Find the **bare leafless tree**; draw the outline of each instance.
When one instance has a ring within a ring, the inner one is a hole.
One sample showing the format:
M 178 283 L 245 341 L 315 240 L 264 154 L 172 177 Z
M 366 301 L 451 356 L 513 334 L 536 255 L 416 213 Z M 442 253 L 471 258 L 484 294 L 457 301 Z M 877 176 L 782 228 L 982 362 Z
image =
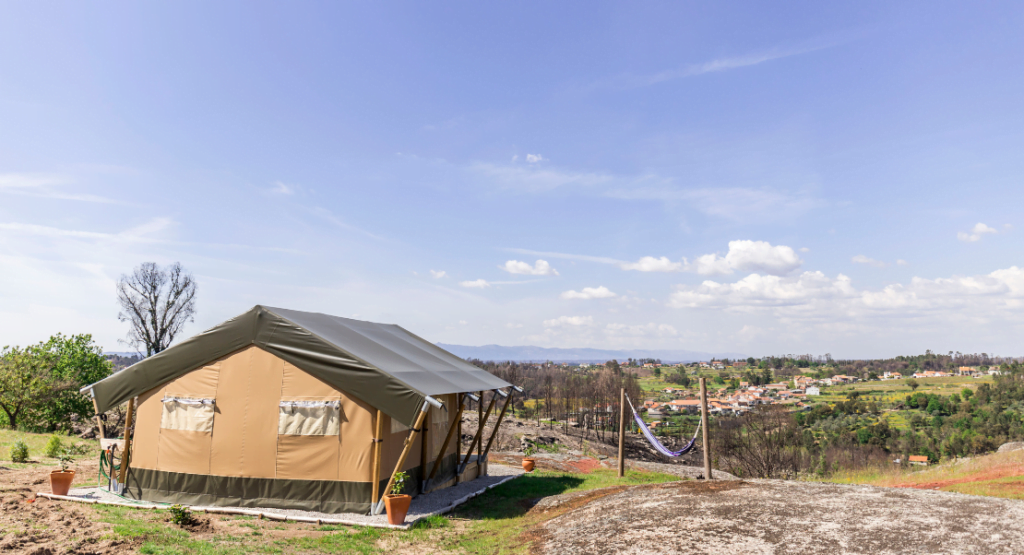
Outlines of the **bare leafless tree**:
M 179 262 L 163 269 L 155 263 L 148 262 L 140 265 L 129 275 L 122 275 L 117 285 L 118 299 L 121 309 L 118 315 L 119 320 L 130 324 L 126 343 L 139 350 L 145 349 L 147 357 L 160 352 L 168 347 L 186 323 L 193 321 L 195 312 L 196 284 L 192 275 L 184 271 Z

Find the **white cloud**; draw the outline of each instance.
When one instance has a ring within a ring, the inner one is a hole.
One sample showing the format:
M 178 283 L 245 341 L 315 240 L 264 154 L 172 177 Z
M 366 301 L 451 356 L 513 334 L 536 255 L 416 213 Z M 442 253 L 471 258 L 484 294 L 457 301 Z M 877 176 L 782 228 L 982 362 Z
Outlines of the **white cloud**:
M 447 277 L 446 271 L 429 270 L 429 271 L 431 275 L 434 279 L 438 279 L 442 278 Z
M 897 265 L 902 266 L 906 266 L 910 264 L 906 261 L 907 260 L 902 259 L 897 259 L 896 262 Z
M 277 181 L 273 183 L 273 186 L 270 190 L 271 193 L 286 195 L 293 195 L 296 190 L 295 186 L 287 184 L 281 181 Z
M 561 171 L 547 168 L 543 165 L 532 166 L 512 165 L 499 165 L 488 163 L 476 163 L 465 168 L 468 172 L 504 188 L 518 191 L 531 192 L 541 192 L 563 187 L 573 186 L 590 187 L 616 182 L 616 177 L 605 174 L 583 172 Z
M 562 316 L 557 318 L 543 321 L 543 325 L 548 328 L 566 326 L 588 326 L 593 324 L 593 318 L 590 316 Z
M 468 288 L 485 288 L 490 286 L 491 284 L 487 281 L 483 279 L 476 279 L 478 280 L 467 281 L 463 281 L 459 283 L 460 286 Z
M 960 241 L 967 242 L 974 242 L 978 241 L 986 234 L 995 234 L 999 232 L 995 229 L 983 223 L 979 222 L 972 228 L 970 232 L 958 232 L 957 236 Z
M 841 298 L 855 294 L 848 277 L 841 274 L 833 281 L 820 272 L 805 272 L 799 276 L 792 277 L 752 274 L 734 283 L 720 283 L 708 280 L 695 287 L 679 286 L 677 291 L 670 296 L 669 306 L 676 308 L 721 307 L 733 307 L 750 308 L 795 305 L 806 303 L 809 299 L 830 298 Z
M 680 333 L 674 326 L 667 324 L 660 324 L 650 323 L 643 325 L 630 325 L 615 323 L 606 325 L 606 333 L 611 336 L 648 337 L 669 337 L 676 336 Z
M 523 324 L 519 323 L 514 323 L 510 322 L 506 324 L 506 327 L 510 329 L 516 329 L 523 328 Z
M 512 162 L 516 162 L 518 159 L 519 158 L 518 155 L 513 155 L 512 159 L 511 160 Z
M 565 299 L 580 299 L 587 300 L 591 299 L 608 298 L 616 297 L 617 295 L 604 286 L 600 286 L 598 287 L 585 287 L 580 291 L 571 290 L 564 292 L 560 295 L 560 298 Z
M 514 260 L 509 260 L 502 266 L 498 267 L 512 274 L 535 275 L 559 275 L 558 271 L 551 267 L 547 261 L 543 260 L 537 260 L 533 266 L 526 262 Z
M 526 159 L 528 163 L 536 163 L 545 160 L 542 155 L 538 154 L 534 155 L 535 154 L 527 154 Z
M 864 255 L 855 255 L 851 260 L 855 263 L 869 265 L 878 268 L 883 268 L 888 266 L 888 263 L 870 258 Z
M 704 275 L 730 274 L 736 271 L 760 272 L 772 275 L 787 275 L 800 267 L 803 262 L 791 247 L 782 245 L 774 246 L 764 241 L 737 240 L 729 242 L 729 250 L 724 257 L 714 254 L 703 255 L 697 258 L 693 264 L 687 264 L 686 269 Z
M 468 323 L 468 321 L 464 320 L 459 320 L 459 324 L 462 325 L 467 325 Z
M 677 262 L 673 262 L 666 257 L 655 258 L 650 256 L 645 256 L 635 263 L 627 262 L 619 262 L 618 266 L 624 270 L 634 270 L 644 272 L 674 272 L 682 270 L 684 263 Z
M 806 247 L 801 247 L 799 250 L 800 252 L 805 253 L 810 252 L 810 249 Z

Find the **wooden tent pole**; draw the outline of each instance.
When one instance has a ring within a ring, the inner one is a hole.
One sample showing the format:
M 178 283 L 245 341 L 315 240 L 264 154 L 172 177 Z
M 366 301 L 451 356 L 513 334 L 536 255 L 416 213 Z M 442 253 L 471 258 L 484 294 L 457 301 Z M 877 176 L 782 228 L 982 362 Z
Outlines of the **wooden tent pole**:
M 514 389 L 510 389 L 509 393 L 504 404 L 497 420 L 494 428 L 485 448 L 482 450 L 482 460 L 486 460 L 486 458 L 493 441 L 497 434 L 502 421 L 505 414 L 512 401 L 514 393 Z
M 455 415 L 455 420 L 450 427 L 445 439 L 443 442 L 438 454 L 434 461 L 431 471 L 424 483 L 423 490 L 425 491 L 435 476 L 443 459 L 454 433 L 459 426 L 464 407 L 461 403 Z M 458 462 L 458 453 L 456 460 Z M 461 395 L 456 398 L 461 397 Z
M 625 427 L 626 420 L 625 397 L 625 388 L 620 388 L 620 418 L 618 434 L 618 438 L 619 442 L 618 447 L 618 477 L 620 478 L 624 477 L 625 468 L 624 455 L 624 449 Z
M 703 430 L 703 443 L 704 461 L 705 479 L 709 480 L 713 479 L 711 465 L 708 421 L 707 392 L 706 377 L 700 377 L 700 391 L 702 415 L 701 415 Z
M 483 413 L 483 403 L 485 398 L 484 396 L 487 391 L 480 391 L 480 400 L 477 407 L 478 411 L 478 431 L 483 429 L 485 424 L 485 419 Z M 467 461 L 469 456 L 471 453 L 473 448 L 472 443 L 469 450 L 467 453 Z M 478 461 L 479 459 L 480 452 L 478 449 Z M 492 401 L 493 404 L 493 398 Z
M 472 454 L 474 448 L 480 440 L 483 432 L 484 426 L 494 405 L 496 400 L 496 395 L 489 404 L 487 410 L 482 419 L 478 428 L 478 430 L 473 440 L 470 445 L 465 458 L 460 465 L 459 471 L 460 475 L 464 470 Z M 478 464 L 479 462 L 479 453 L 478 455 Z
M 118 483 L 122 484 L 126 483 L 127 470 L 130 462 L 131 446 L 131 428 L 133 424 L 134 410 L 134 397 L 129 399 L 128 403 L 124 434 L 125 438 L 125 442 L 121 460 L 121 465 Z
M 379 482 L 382 459 L 381 455 L 383 440 L 383 412 L 377 409 L 373 440 L 373 456 L 372 479 L 372 493 L 371 504 L 376 502 L 379 497 Z
M 420 493 L 425 493 L 427 467 L 428 461 L 427 462 L 429 443 L 429 436 L 426 432 L 430 429 L 431 419 L 430 410 L 428 409 L 421 431 L 420 440 L 421 443 L 419 472 L 420 480 Z
M 415 422 L 410 434 L 405 441 L 405 445 L 394 470 L 391 475 L 377 505 L 373 510 L 374 515 L 380 514 L 383 509 L 383 499 L 390 491 L 394 484 L 397 474 L 402 468 L 415 440 L 416 435 L 419 429 L 422 425 L 428 411 L 430 405 L 425 400 L 423 407 Z
M 100 413 L 98 409 L 98 405 L 94 396 L 92 399 L 92 403 L 94 407 L 95 417 L 97 422 L 99 434 L 99 438 L 101 439 L 105 438 L 105 432 L 103 424 Z
M 460 415 L 457 419 L 457 429 L 456 434 L 459 438 L 456 442 L 456 465 L 461 458 L 462 423 L 461 416 L 464 408 L 463 404 L 465 403 L 465 394 L 461 393 L 456 395 L 460 408 Z M 456 471 L 455 484 L 459 484 L 459 476 Z

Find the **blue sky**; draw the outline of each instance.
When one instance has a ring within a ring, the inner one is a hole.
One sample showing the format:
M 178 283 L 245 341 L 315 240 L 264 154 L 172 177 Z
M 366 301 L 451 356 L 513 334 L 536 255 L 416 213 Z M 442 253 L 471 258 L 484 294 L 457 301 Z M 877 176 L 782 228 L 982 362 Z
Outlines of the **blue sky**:
M 124 350 L 114 288 L 117 277 L 144 261 L 181 263 L 199 279 L 199 312 L 190 335 L 261 303 L 399 324 L 430 340 L 451 343 L 729 351 L 753 354 L 808 353 L 861 357 L 950 350 L 1020 355 L 1024 318 L 1024 244 L 1019 215 L 1024 199 L 1024 10 L 1019 4 L 869 3 L 715 3 L 439 3 L 73 3 L 4 3 L 0 20 L 0 344 L 27 344 L 57 333 L 92 333 L 107 350 Z

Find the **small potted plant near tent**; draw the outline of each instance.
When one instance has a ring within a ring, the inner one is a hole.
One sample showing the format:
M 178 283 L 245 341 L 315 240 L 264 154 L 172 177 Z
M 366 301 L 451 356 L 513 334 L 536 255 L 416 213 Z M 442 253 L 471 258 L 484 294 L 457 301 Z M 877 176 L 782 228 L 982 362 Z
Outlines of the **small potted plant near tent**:
M 60 470 L 55 470 L 51 472 L 50 477 L 51 490 L 53 494 L 63 496 L 68 494 L 75 475 L 75 470 L 69 468 L 75 461 L 71 449 L 64 449 L 58 454 L 57 458 L 60 464 Z
M 401 471 L 396 473 L 394 483 L 389 494 L 385 495 L 385 506 L 387 514 L 388 523 L 394 525 L 399 525 L 403 524 L 411 502 L 411 496 L 400 493 L 404 490 L 404 484 L 408 477 L 407 473 Z
M 524 450 L 524 457 L 522 460 L 522 465 L 523 469 L 527 472 L 532 472 L 535 467 L 535 460 L 533 456 L 536 451 L 536 448 L 534 444 L 530 443 Z

